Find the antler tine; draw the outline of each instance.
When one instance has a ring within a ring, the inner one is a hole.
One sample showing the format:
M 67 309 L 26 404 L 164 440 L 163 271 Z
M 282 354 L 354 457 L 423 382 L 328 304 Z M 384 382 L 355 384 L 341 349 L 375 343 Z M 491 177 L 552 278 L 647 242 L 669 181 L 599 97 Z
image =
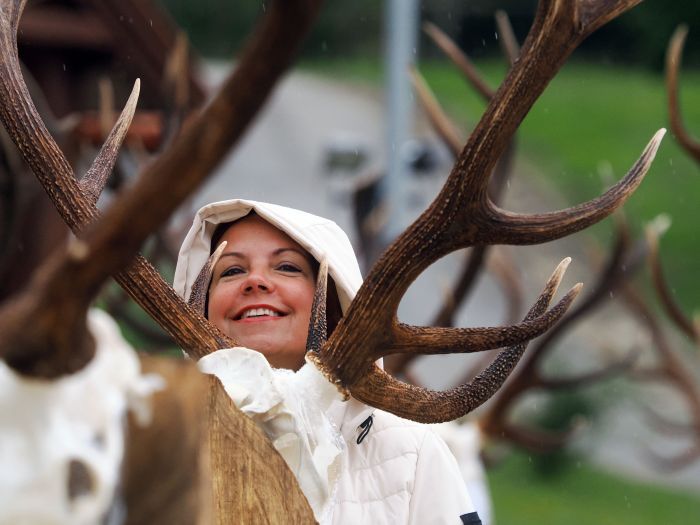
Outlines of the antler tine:
M 637 377 L 642 380 L 663 381 L 668 383 L 679 391 L 688 404 L 692 425 L 696 430 L 697 446 L 700 447 L 700 392 L 693 377 L 689 374 L 678 356 L 674 353 L 670 344 L 663 331 L 660 323 L 652 311 L 636 291 L 630 287 L 625 287 L 625 299 L 635 315 L 641 319 L 644 325 L 650 332 L 659 361 L 656 367 L 642 371 Z
M 644 229 L 649 245 L 649 262 L 651 269 L 652 278 L 656 292 L 667 314 L 680 330 L 696 344 L 700 344 L 700 332 L 691 319 L 687 317 L 673 297 L 670 287 L 663 271 L 659 251 L 659 236 L 667 229 L 670 224 L 670 220 L 667 216 L 663 215 L 658 217 Z
M 96 204 L 117 160 L 120 148 L 127 133 L 136 109 L 140 88 L 140 80 L 136 79 L 131 94 L 119 118 L 112 128 L 99 153 L 86 173 L 80 181 L 80 188 L 92 205 Z
M 490 242 L 509 244 L 536 244 L 551 241 L 579 231 L 603 219 L 622 206 L 640 184 L 651 165 L 666 130 L 661 128 L 653 137 L 625 177 L 599 197 L 573 207 L 555 212 L 535 215 L 521 215 L 508 212 L 491 205 L 487 213 L 494 225 L 484 228 L 484 233 L 491 236 Z
M 328 332 L 327 323 L 327 294 L 328 272 L 328 263 L 325 256 L 321 261 L 318 273 L 316 286 L 314 294 L 306 346 L 306 351 L 311 352 L 318 353 L 327 339 Z
M 616 287 L 624 284 L 624 276 L 633 274 L 641 265 L 644 260 L 645 250 L 645 242 L 640 242 L 631 250 L 629 234 L 622 218 L 618 216 L 615 242 L 610 256 L 594 285 L 592 291 L 560 322 L 536 342 L 517 370 L 481 418 L 483 428 L 492 436 L 499 437 L 503 427 L 509 425 L 507 418 L 510 408 L 526 391 L 540 388 L 553 389 L 577 386 L 596 381 L 630 368 L 632 360 L 636 355 L 631 353 L 609 366 L 584 374 L 559 380 L 543 376 L 540 365 L 548 350 L 553 349 L 553 344 L 574 322 L 592 311 Z
M 617 233 L 611 255 L 592 288 L 591 292 L 577 304 L 565 318 L 539 340 L 529 354 L 523 369 L 526 370 L 540 360 L 540 356 L 546 352 L 558 338 L 562 336 L 571 325 L 595 309 L 613 291 L 624 283 L 625 276 L 632 275 L 641 268 L 646 252 L 646 244 L 644 240 L 638 242 L 634 248 L 630 248 L 630 242 L 628 230 L 622 223 L 618 223 Z
M 668 472 L 678 471 L 694 463 L 700 456 L 700 444 L 695 444 L 684 451 L 674 456 L 663 456 L 650 450 L 646 452 L 647 454 L 658 468 L 662 469 Z
M 438 27 L 430 22 L 423 23 L 423 30 L 433 41 L 450 59 L 454 63 L 477 92 L 486 100 L 490 100 L 495 92 L 486 84 L 474 65 L 465 53 L 463 53 L 451 38 Z
M 495 13 L 495 18 L 502 48 L 509 60 L 511 65 L 513 65 L 517 59 L 520 52 L 520 48 L 508 16 L 506 12 L 502 10 L 497 10 Z
M 432 126 L 442 140 L 454 156 L 457 157 L 462 148 L 463 141 L 453 123 L 446 114 L 440 105 L 424 78 L 416 68 L 411 65 L 409 72 L 412 84 L 420 102 L 424 109 Z
M 696 425 L 679 422 L 661 414 L 656 410 L 647 405 L 643 405 L 644 413 L 651 426 L 657 431 L 668 436 L 679 436 L 677 435 L 688 436 L 696 432 L 700 431 L 700 428 Z
M 573 387 L 579 387 L 588 385 L 613 377 L 618 376 L 627 371 L 631 370 L 640 355 L 640 351 L 636 350 L 630 350 L 627 354 L 608 364 L 598 369 L 583 373 L 573 376 L 561 378 L 541 378 L 538 385 L 546 389 L 554 391 L 559 390 L 567 390 Z
M 534 453 L 544 453 L 553 452 L 560 449 L 569 442 L 572 438 L 586 423 L 580 418 L 574 420 L 571 425 L 567 429 L 560 431 L 544 431 L 533 428 L 508 423 L 496 428 L 486 427 L 482 427 L 484 433 L 493 436 L 497 436 L 501 439 L 506 439 L 513 443 L 515 443 Z
M 444 392 L 438 392 L 400 382 L 387 374 L 374 363 L 369 369 L 362 365 L 354 365 L 355 372 L 359 369 L 361 373 L 356 375 L 352 382 L 344 382 L 344 378 L 350 378 L 348 372 L 352 372 L 353 364 L 349 364 L 343 369 L 329 369 L 323 355 L 311 357 L 322 371 L 342 389 L 347 386 L 354 397 L 368 404 L 411 420 L 429 423 L 443 422 L 458 418 L 475 409 L 492 396 L 501 386 L 515 367 L 528 343 L 522 343 L 502 351 L 490 366 L 470 383 Z M 526 322 L 543 315 L 556 291 L 570 260 L 565 258 L 558 266 L 550 277 L 543 291 L 525 318 Z
M 374 354 L 375 358 L 394 353 L 418 353 L 428 355 L 450 353 L 467 353 L 494 349 L 512 345 L 531 340 L 545 332 L 563 316 L 580 291 L 582 284 L 578 283 L 549 311 L 531 320 L 527 320 L 522 323 L 505 327 L 479 328 L 445 328 L 421 327 L 398 324 L 394 332 L 394 341 L 389 347 L 381 349 Z
M 682 147 L 698 162 L 700 162 L 700 143 L 692 138 L 684 125 L 680 110 L 678 81 L 680 64 L 682 60 L 682 54 L 689 27 L 685 25 L 680 25 L 675 31 L 669 42 L 666 55 L 666 81 L 671 129 Z
M 208 290 L 212 279 L 213 271 L 227 244 L 227 241 L 223 241 L 219 245 L 216 250 L 212 253 L 205 264 L 200 271 L 192 286 L 188 304 L 204 317 L 205 314 Z

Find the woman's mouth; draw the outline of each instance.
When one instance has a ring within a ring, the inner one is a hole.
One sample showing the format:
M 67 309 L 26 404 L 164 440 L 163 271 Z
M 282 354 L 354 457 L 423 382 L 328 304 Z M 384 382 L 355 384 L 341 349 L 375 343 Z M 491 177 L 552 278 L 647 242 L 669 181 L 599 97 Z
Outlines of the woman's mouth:
M 235 317 L 234 320 L 241 320 L 261 318 L 268 317 L 281 317 L 284 315 L 279 312 L 268 307 L 252 307 L 250 308 L 246 308 Z

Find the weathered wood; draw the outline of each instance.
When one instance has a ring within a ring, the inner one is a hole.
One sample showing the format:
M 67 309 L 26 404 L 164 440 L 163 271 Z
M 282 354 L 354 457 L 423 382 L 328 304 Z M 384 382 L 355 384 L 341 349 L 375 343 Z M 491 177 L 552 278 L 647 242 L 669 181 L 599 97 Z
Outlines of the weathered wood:
M 153 422 L 142 427 L 130 415 L 122 495 L 126 504 L 128 524 L 177 524 L 286 523 L 314 523 L 313 514 L 293 475 L 265 435 L 255 423 L 236 408 L 217 378 L 201 374 L 191 361 L 141 355 L 142 372 L 158 374 L 165 379 L 168 388 L 155 394 L 152 403 Z
M 142 355 L 140 359 L 143 373 L 160 375 L 166 382 L 166 389 L 155 393 L 151 401 L 151 423 L 144 426 L 136 421 L 132 413 L 129 417 L 121 493 L 127 513 L 126 520 L 127 525 L 148 524 L 211 524 L 212 500 L 212 491 L 209 479 L 209 453 L 207 445 L 207 402 L 209 386 L 208 378 L 202 375 L 191 361 L 162 358 Z
M 236 409 L 216 378 L 209 377 L 209 408 L 212 481 L 215 498 L 215 523 L 226 525 L 237 522 L 262 523 L 315 523 L 313 513 L 295 478 L 273 446 L 253 420 L 243 415 Z

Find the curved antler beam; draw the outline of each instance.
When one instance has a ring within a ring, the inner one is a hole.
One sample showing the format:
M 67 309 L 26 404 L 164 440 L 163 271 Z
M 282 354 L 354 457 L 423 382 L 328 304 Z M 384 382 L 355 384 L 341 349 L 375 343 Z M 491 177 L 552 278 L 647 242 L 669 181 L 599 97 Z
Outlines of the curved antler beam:
M 682 60 L 682 54 L 689 27 L 685 25 L 680 25 L 675 31 L 669 42 L 666 55 L 666 82 L 668 98 L 670 125 L 672 131 L 679 143 L 688 154 L 700 163 L 700 142 L 692 138 L 684 125 L 680 110 L 678 81 L 680 64 Z
M 659 252 L 659 237 L 671 223 L 669 218 L 661 215 L 644 229 L 649 246 L 649 261 L 654 287 L 661 302 L 667 314 L 680 330 L 696 344 L 700 344 L 700 328 L 696 326 L 692 320 L 685 314 L 680 306 L 676 301 L 664 273 Z
M 657 467 L 667 472 L 677 471 L 692 465 L 700 456 L 700 444 L 695 444 L 684 451 L 674 456 L 663 456 L 650 450 L 647 454 Z
M 606 379 L 621 375 L 623 373 L 631 370 L 640 355 L 640 351 L 631 350 L 625 355 L 603 367 L 573 376 L 557 378 L 540 378 L 538 385 L 549 390 L 567 390 L 573 388 L 580 387 L 596 383 Z
M 545 431 L 513 424 L 507 424 L 496 429 L 484 428 L 483 431 L 489 435 L 497 436 L 502 439 L 506 439 L 521 446 L 530 451 L 536 453 L 549 453 L 560 449 L 566 445 L 585 423 L 579 419 L 572 422 L 566 429 L 559 431 Z

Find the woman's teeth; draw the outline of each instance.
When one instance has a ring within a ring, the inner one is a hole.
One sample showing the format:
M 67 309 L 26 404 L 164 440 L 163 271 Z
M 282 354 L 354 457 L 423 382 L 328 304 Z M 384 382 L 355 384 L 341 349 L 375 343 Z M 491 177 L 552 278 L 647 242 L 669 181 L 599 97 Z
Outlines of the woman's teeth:
M 241 319 L 252 318 L 250 317 L 270 316 L 277 317 L 281 314 L 270 309 L 264 308 L 255 308 L 246 311 L 241 315 Z

